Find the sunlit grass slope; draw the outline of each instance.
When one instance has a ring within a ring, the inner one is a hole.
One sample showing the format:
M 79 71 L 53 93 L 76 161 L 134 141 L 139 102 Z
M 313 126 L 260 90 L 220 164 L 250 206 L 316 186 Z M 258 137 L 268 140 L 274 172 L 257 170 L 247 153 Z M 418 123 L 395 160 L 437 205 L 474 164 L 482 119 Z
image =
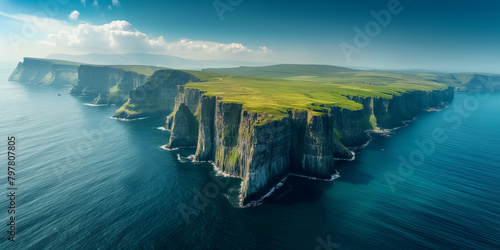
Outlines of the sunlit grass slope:
M 207 72 L 190 71 L 193 75 L 203 74 L 205 82 L 195 82 L 187 84 L 186 88 L 194 88 L 206 91 L 208 95 L 221 97 L 226 102 L 242 103 L 246 110 L 254 112 L 265 112 L 277 119 L 283 116 L 289 110 L 307 110 L 317 113 L 326 111 L 333 106 L 354 110 L 362 109 L 362 105 L 349 99 L 348 96 L 373 97 L 391 98 L 404 92 L 417 90 L 428 91 L 447 88 L 446 85 L 430 81 L 424 76 L 415 75 L 409 76 L 402 74 L 393 74 L 381 72 L 353 71 L 351 72 L 333 72 L 329 78 L 303 75 L 285 78 L 255 77 L 222 74 L 212 75 Z

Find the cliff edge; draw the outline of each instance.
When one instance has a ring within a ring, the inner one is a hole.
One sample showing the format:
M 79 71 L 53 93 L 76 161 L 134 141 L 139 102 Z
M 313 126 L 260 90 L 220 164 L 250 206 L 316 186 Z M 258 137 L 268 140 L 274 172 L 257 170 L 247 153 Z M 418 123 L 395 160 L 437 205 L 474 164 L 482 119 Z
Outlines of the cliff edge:
M 175 104 L 175 99 L 178 93 L 177 88 L 190 82 L 200 82 L 201 80 L 197 77 L 187 72 L 176 70 L 158 70 L 151 76 L 147 82 L 130 90 L 127 101 L 121 108 L 116 111 L 115 118 L 131 119 L 150 116 L 161 115 L 168 115 L 174 110 Z
M 454 88 L 441 86 L 425 90 L 414 89 L 390 95 L 378 96 L 357 95 L 344 97 L 349 100 L 348 105 L 314 103 L 307 109 L 288 108 L 280 114 L 267 110 L 257 111 L 247 102 L 237 103 L 224 94 L 217 95 L 213 89 L 199 84 L 195 86 L 190 84 L 186 86 L 180 86 L 176 99 L 174 113 L 167 118 L 167 128 L 171 129 L 171 137 L 167 147 L 196 147 L 195 160 L 200 161 L 212 161 L 222 172 L 242 179 L 241 196 L 241 205 L 246 206 L 260 199 L 289 174 L 294 174 L 322 179 L 331 179 L 335 172 L 335 159 L 352 159 L 353 153 L 348 149 L 365 144 L 369 139 L 368 130 L 393 128 L 401 125 L 403 121 L 411 119 L 421 111 L 433 107 L 440 107 L 454 99 Z M 267 100 L 268 106 L 272 105 L 272 100 Z
M 90 65 L 81 65 L 78 69 L 78 81 L 73 87 L 70 92 L 73 95 L 93 97 L 94 98 L 94 104 L 122 104 L 127 101 L 129 92 L 133 89 L 143 85 L 146 81 L 147 75 L 110 66 Z
M 42 59 L 25 57 L 22 62 L 19 62 L 16 68 L 9 77 L 9 81 L 14 81 L 46 86 L 52 85 L 56 86 L 73 85 L 77 82 L 78 76 L 78 71 L 79 63 L 57 60 Z

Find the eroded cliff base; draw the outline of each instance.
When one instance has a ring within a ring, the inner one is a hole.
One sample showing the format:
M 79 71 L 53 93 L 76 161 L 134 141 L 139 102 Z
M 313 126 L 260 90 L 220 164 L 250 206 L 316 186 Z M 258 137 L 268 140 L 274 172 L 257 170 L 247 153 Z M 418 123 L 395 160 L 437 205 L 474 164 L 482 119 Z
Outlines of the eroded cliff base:
M 242 104 L 229 102 L 196 89 L 180 86 L 175 105 L 174 112 L 167 120 L 167 128 L 172 130 L 170 141 L 167 147 L 196 147 L 195 161 L 210 161 L 225 174 L 243 179 L 241 190 L 241 206 L 246 206 L 255 201 L 259 200 L 290 174 L 320 179 L 332 179 L 337 173 L 335 169 L 335 161 L 339 159 L 352 159 L 354 156 L 350 149 L 361 147 L 371 139 L 367 131 L 373 130 L 389 129 L 403 125 L 404 121 L 411 119 L 424 110 L 434 107 L 443 107 L 445 103 L 452 101 L 454 94 L 453 88 L 429 91 L 411 91 L 396 95 L 392 98 L 358 97 L 351 97 L 352 100 L 363 105 L 361 109 L 355 110 L 345 109 L 333 106 L 325 112 L 317 112 L 313 110 L 290 110 L 281 117 L 275 117 L 264 112 L 259 113 L 247 111 Z

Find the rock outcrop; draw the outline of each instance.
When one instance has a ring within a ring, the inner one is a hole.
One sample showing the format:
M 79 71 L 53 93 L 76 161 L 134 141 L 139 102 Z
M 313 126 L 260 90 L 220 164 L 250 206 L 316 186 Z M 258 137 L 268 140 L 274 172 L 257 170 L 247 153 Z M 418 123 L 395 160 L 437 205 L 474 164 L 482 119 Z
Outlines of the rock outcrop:
M 499 91 L 500 89 L 500 75 L 482 74 L 475 74 L 471 79 L 470 81 L 465 84 L 466 90 L 469 91 Z
M 9 81 L 14 81 L 27 83 L 46 86 L 52 85 L 56 86 L 73 85 L 77 82 L 78 76 L 78 70 L 79 64 L 65 61 L 30 58 L 26 57 L 23 62 L 19 62 L 16 68 L 9 77 Z
M 150 77 L 146 83 L 131 90 L 130 92 L 128 101 L 116 112 L 115 117 L 129 119 L 159 115 L 167 115 L 174 111 L 174 107 L 180 107 L 176 103 L 176 98 L 179 99 L 178 103 L 186 103 L 187 106 L 189 102 L 183 100 L 191 97 L 184 95 L 178 95 L 178 87 L 190 82 L 199 82 L 202 80 L 191 74 L 183 71 L 175 70 L 158 70 Z M 180 93 L 185 93 L 181 91 Z
M 146 76 L 138 73 L 108 66 L 86 65 L 81 65 L 78 69 L 78 81 L 72 88 L 70 93 L 73 95 L 93 97 L 94 98 L 94 104 L 122 104 L 127 101 L 129 92 L 134 89 L 142 85 L 146 82 Z
M 321 113 L 316 112 L 291 110 L 280 119 L 273 119 L 264 114 L 249 112 L 240 103 L 229 103 L 217 97 L 204 95 L 200 90 L 180 86 L 176 101 L 174 113 L 167 120 L 167 125 L 172 131 L 169 147 L 196 147 L 195 160 L 200 161 L 211 161 L 224 173 L 241 178 L 243 182 L 241 192 L 241 205 L 246 205 L 264 196 L 273 187 L 289 174 L 298 174 L 316 178 L 329 179 L 335 172 L 335 159 L 353 157 L 352 153 L 348 148 L 364 145 L 369 138 L 367 131 L 376 128 L 392 128 L 400 125 L 404 121 L 412 118 L 424 109 L 441 106 L 453 100 L 454 94 L 453 88 L 431 91 L 413 91 L 394 96 L 390 99 L 349 97 L 364 106 L 359 110 L 351 110 L 334 107 L 327 112 Z
M 458 92 L 486 91 L 496 91 L 500 90 L 500 75 L 496 74 L 480 73 L 451 73 L 453 74 L 437 75 L 434 79 L 435 82 L 446 84 L 448 86 L 455 87 Z

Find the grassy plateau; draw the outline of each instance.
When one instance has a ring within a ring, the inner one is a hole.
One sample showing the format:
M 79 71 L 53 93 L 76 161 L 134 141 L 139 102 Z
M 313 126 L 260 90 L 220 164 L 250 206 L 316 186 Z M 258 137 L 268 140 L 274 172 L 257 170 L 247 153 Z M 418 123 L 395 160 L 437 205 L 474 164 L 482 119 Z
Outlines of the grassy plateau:
M 304 75 L 300 75 L 301 71 L 296 70 L 296 64 L 287 71 L 283 70 L 286 65 L 280 67 L 281 72 L 275 70 L 272 77 L 255 77 L 259 72 L 250 72 L 251 76 L 234 75 L 230 74 L 189 71 L 205 81 L 188 83 L 186 87 L 207 91 L 206 95 L 221 97 L 225 102 L 242 103 L 245 109 L 251 112 L 262 113 L 267 113 L 271 118 L 278 119 L 284 116 L 288 110 L 306 110 L 316 113 L 323 113 L 333 106 L 354 110 L 362 109 L 362 105 L 349 99 L 348 96 L 392 98 L 393 95 L 399 95 L 405 92 L 418 90 L 429 91 L 448 88 L 447 86 L 430 80 L 431 76 L 423 74 L 407 74 L 371 71 L 360 71 L 326 65 L 326 72 L 317 69 L 314 73 L 314 68 L 306 68 Z M 269 76 L 272 70 L 265 70 L 262 75 Z

